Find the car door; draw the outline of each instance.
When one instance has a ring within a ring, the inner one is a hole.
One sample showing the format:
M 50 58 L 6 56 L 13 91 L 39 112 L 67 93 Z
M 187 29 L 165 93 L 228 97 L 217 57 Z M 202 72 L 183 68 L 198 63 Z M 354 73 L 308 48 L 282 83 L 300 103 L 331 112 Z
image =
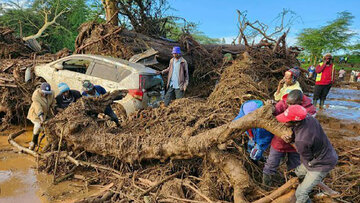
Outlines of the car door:
M 80 57 L 78 58 L 71 58 L 58 62 L 62 64 L 63 68 L 59 70 L 56 70 L 53 75 L 53 79 L 56 83 L 57 84 L 64 82 L 72 89 L 79 90 L 77 91 L 82 91 L 82 82 L 85 80 L 89 80 L 90 78 L 85 74 L 87 70 L 87 69 L 92 68 L 94 59 Z M 58 93 L 57 88 L 56 88 L 55 92 Z

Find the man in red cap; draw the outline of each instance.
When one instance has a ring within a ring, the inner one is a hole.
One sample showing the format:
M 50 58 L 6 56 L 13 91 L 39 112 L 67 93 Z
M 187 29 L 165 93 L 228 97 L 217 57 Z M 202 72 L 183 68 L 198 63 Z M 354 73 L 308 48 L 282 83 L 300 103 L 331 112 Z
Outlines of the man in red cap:
M 183 97 L 189 83 L 189 78 L 188 65 L 186 60 L 182 57 L 181 56 L 181 52 L 180 47 L 176 46 L 174 46 L 172 52 L 173 58 L 171 59 L 169 63 L 169 67 L 162 71 L 157 71 L 158 74 L 163 74 L 168 73 L 167 87 L 167 91 L 165 97 L 165 106 L 168 106 L 171 100 L 174 98 L 178 99 Z
M 272 138 L 270 152 L 265 164 L 263 171 L 263 184 L 269 186 L 273 186 L 274 175 L 276 174 L 281 161 L 285 157 L 287 157 L 287 170 L 289 171 L 295 168 L 300 165 L 300 156 L 296 151 L 294 147 L 284 141 L 279 137 L 276 136 Z M 281 101 L 278 102 L 275 106 L 275 110 L 274 115 L 276 116 L 282 113 L 287 109 L 289 105 L 294 105 L 298 104 L 304 107 L 310 115 L 315 116 L 316 114 L 316 108 L 312 104 L 311 99 L 307 97 L 303 94 L 301 90 L 293 90 L 288 94 L 284 95 Z
M 294 170 L 296 174 L 302 181 L 298 187 L 295 194 L 296 198 L 296 203 L 303 203 L 310 202 L 308 194 L 310 193 L 313 187 L 321 183 L 322 179 L 335 167 L 338 157 L 333 147 L 317 119 L 307 115 L 306 109 L 300 105 L 291 105 L 281 114 L 276 117 L 279 122 L 285 123 L 285 125 L 292 128 L 295 136 L 294 145 L 300 156 L 301 165 Z M 290 142 L 292 140 L 292 136 L 283 137 L 283 139 Z

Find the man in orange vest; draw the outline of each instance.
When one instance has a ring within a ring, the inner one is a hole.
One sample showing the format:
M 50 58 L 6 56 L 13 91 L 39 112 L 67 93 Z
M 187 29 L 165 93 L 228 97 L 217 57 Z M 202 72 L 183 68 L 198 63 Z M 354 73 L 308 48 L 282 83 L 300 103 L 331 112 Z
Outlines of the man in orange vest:
M 315 71 L 317 75 L 316 76 L 315 88 L 314 90 L 313 105 L 316 106 L 319 99 L 320 99 L 320 109 L 322 109 L 326 98 L 335 79 L 335 66 L 332 61 L 332 56 L 330 53 L 326 53 L 323 58 L 323 62 L 322 62 L 317 66 Z

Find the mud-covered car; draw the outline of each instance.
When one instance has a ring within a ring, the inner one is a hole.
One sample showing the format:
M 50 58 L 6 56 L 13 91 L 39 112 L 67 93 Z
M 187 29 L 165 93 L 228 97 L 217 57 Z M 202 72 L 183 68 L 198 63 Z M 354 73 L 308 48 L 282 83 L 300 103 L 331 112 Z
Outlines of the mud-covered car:
M 156 74 L 155 70 L 138 63 L 134 63 L 121 59 L 96 55 L 84 55 L 72 55 L 47 64 L 36 66 L 34 70 L 36 76 L 50 84 L 57 95 L 59 91 L 57 85 L 62 82 L 67 83 L 71 89 L 82 91 L 82 81 L 89 80 L 94 84 L 103 86 L 107 91 L 120 90 L 128 90 L 127 96 L 121 100 L 115 101 L 120 103 L 125 108 L 127 115 L 139 109 L 145 108 L 149 106 L 153 107 L 157 107 L 164 97 L 164 83 L 160 74 Z

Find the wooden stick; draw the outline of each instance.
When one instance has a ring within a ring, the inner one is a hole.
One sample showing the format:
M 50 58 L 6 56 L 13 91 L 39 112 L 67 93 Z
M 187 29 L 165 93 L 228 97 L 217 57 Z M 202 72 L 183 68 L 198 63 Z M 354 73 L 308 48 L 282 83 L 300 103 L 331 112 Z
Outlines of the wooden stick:
M 15 64 L 13 63 L 7 66 L 7 67 L 2 70 L 2 72 L 5 72 Z
M 26 131 L 23 128 L 23 130 L 21 130 L 15 133 L 9 135 L 8 140 L 8 141 L 10 144 L 18 149 L 19 149 L 20 152 L 24 152 L 29 154 L 37 158 L 41 155 L 39 154 L 34 151 L 24 147 L 18 144 L 14 139 Z
M 17 88 L 18 86 L 14 84 L 1 84 L 0 82 L 0 86 L 5 87 L 10 87 Z
M 64 126 L 61 132 L 60 139 L 58 145 L 58 149 L 57 153 L 58 151 L 57 156 L 55 162 L 55 166 L 53 175 L 54 177 L 54 182 L 55 180 L 56 174 L 58 162 L 60 156 L 60 152 L 61 146 L 63 136 L 64 128 L 65 128 Z
M 199 201 L 187 199 L 180 198 L 173 196 L 170 195 L 166 197 L 181 201 L 185 202 L 198 203 L 204 203 L 203 201 Z M 159 202 L 172 202 L 174 201 L 168 200 L 164 199 L 166 200 L 159 200 Z
M 296 185 L 298 184 L 298 178 L 296 177 L 291 179 L 283 185 L 274 191 L 270 194 L 252 203 L 269 203 L 285 193 L 291 188 Z
M 343 156 L 347 154 L 355 151 L 359 151 L 360 149 L 360 147 L 358 148 L 353 149 L 340 153 L 339 156 Z
M 182 171 L 179 171 L 169 176 L 158 182 L 154 185 L 139 195 L 139 199 L 142 195 L 143 196 L 147 194 L 160 185 L 169 180 L 173 178 L 182 173 Z
M 15 81 L 14 80 L 13 78 L 8 79 L 10 78 L 0 77 L 0 80 L 11 82 Z
M 111 172 L 112 172 L 112 174 L 118 178 L 123 178 L 125 177 L 121 177 L 122 173 L 114 169 L 104 166 L 84 161 L 74 159 L 74 158 L 67 154 L 67 152 L 56 152 L 56 153 L 60 154 L 60 157 L 65 158 L 72 163 L 77 166 L 90 167 L 97 169 L 104 170 Z M 23 133 L 26 130 L 22 130 L 15 133 L 9 135 L 8 142 L 12 145 L 17 148 L 22 152 L 24 152 L 35 157 L 36 158 L 46 158 L 50 156 L 55 153 L 55 152 L 51 152 L 43 154 L 40 154 L 34 151 L 24 147 L 18 144 L 14 139 Z
M 196 193 L 203 198 L 209 203 L 213 203 L 213 201 L 208 198 L 208 197 L 203 194 L 198 190 L 194 187 L 189 184 L 189 183 L 186 182 L 182 184 L 187 187 L 188 187 Z
M 54 184 L 56 185 L 66 179 L 74 175 L 74 172 L 75 170 L 78 166 L 75 165 L 67 174 L 63 176 L 58 178 L 55 180 L 54 179 Z

